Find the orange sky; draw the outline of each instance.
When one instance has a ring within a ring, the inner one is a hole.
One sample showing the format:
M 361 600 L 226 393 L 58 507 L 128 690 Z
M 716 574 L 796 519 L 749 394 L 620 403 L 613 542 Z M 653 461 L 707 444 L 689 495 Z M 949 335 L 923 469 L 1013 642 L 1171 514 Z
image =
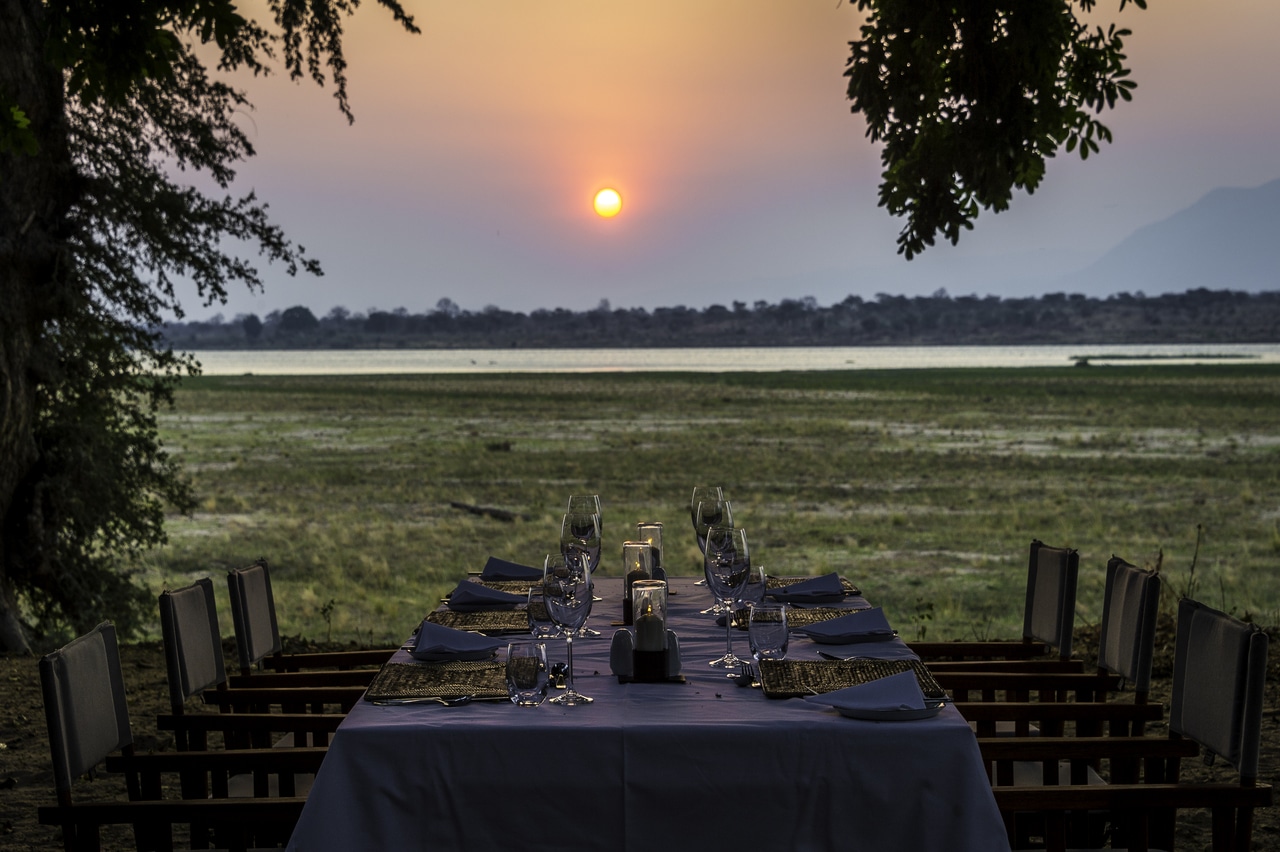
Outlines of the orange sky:
M 1105 250 L 1139 227 L 1172 214 L 1217 186 L 1255 186 L 1280 176 L 1280 105 L 1275 42 L 1280 6 L 1271 0 L 1230 0 L 1208 7 L 1185 0 L 1151 0 L 1149 11 L 1125 10 L 1139 98 L 1106 117 L 1117 141 L 1086 163 L 1062 154 L 1035 196 L 1016 198 L 1010 214 L 984 215 L 957 248 L 940 245 L 909 265 L 895 255 L 897 224 L 876 207 L 878 153 L 864 138 L 864 123 L 848 111 L 841 71 L 860 18 L 852 5 L 831 0 L 490 0 L 484 3 L 406 0 L 424 35 L 405 35 L 376 4 L 367 1 L 349 25 L 350 92 L 357 123 L 348 128 L 327 92 L 279 78 L 248 83 L 257 110 L 246 122 L 260 155 L 242 169 L 241 188 L 256 188 L 291 235 L 322 259 L 326 278 L 293 282 L 271 270 L 265 296 L 234 295 L 225 315 L 306 304 L 320 314 L 332 307 L 425 310 L 446 296 L 468 309 L 563 307 L 691 305 L 815 295 L 820 303 L 884 292 L 1002 293 L 990 272 L 973 282 L 937 277 L 972 260 L 1041 253 L 1040 271 Z M 615 186 L 625 198 L 622 215 L 607 221 L 592 214 L 591 197 L 603 185 Z

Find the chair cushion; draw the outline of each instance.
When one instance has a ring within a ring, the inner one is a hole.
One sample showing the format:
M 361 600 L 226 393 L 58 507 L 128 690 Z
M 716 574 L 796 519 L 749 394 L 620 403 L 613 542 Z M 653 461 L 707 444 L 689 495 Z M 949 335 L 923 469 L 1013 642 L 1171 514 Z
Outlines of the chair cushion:
M 1107 565 L 1107 581 L 1099 648 L 1099 665 L 1122 676 L 1139 692 L 1149 690 L 1155 628 L 1161 585 L 1159 575 L 1137 567 L 1114 556 Z
M 129 720 L 114 628 L 109 622 L 103 622 L 90 632 L 42 658 L 40 668 L 57 790 L 69 790 L 75 778 L 86 773 L 103 760 L 108 754 L 132 743 Z
M 1215 754 L 1224 758 L 1246 778 L 1256 778 L 1261 724 L 1262 693 L 1265 677 L 1268 638 L 1256 625 L 1247 624 L 1185 597 L 1180 603 L 1175 654 L 1174 686 L 1169 717 L 1170 730 L 1194 740 Z

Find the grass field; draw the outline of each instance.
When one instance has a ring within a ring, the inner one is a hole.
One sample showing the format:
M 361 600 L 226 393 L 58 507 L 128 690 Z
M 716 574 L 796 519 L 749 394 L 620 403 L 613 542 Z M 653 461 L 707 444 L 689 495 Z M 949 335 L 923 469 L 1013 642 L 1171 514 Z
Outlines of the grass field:
M 185 461 L 201 497 L 195 516 L 170 520 L 170 545 L 152 553 L 141 569 L 156 591 L 209 574 L 225 599 L 224 571 L 263 555 L 271 563 L 283 633 L 363 643 L 397 641 L 469 570 L 478 570 L 490 554 L 533 565 L 557 545 L 559 516 L 570 492 L 597 492 L 604 502 L 604 573 L 616 574 L 622 543 L 639 519 L 666 524 L 666 562 L 681 574 L 701 571 L 686 508 L 693 484 L 722 484 L 753 544 L 753 559 L 776 573 L 809 574 L 837 570 L 861 585 L 907 638 L 983 638 L 1019 634 L 1028 543 L 1035 538 L 1081 551 L 1078 624 L 1098 621 L 1104 563 L 1113 552 L 1139 564 L 1154 564 L 1161 553 L 1168 587 L 1270 625 L 1280 620 L 1280 368 L 1262 365 L 1134 366 L 1047 369 L 721 374 L 620 374 L 479 376 L 209 377 L 187 381 L 161 427 L 168 447 Z M 451 508 L 451 501 L 510 510 L 525 517 L 509 523 Z

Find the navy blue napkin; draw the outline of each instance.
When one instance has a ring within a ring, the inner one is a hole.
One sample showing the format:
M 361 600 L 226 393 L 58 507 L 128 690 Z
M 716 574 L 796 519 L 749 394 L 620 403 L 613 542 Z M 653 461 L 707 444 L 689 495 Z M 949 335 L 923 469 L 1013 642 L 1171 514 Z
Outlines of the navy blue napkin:
M 492 656 L 500 644 L 500 640 L 473 632 L 459 630 L 424 620 L 420 626 L 412 648 L 409 652 L 413 658 L 424 661 L 471 660 L 483 660 Z
M 866 610 L 857 610 L 842 616 L 795 629 L 796 633 L 807 636 L 816 642 L 827 644 L 844 644 L 891 639 L 895 635 L 881 608 L 877 607 Z
M 803 580 L 769 592 L 768 596 L 780 602 L 797 603 L 831 603 L 843 600 L 845 592 L 841 579 L 837 573 L 833 572 L 828 574 Z
M 491 610 L 513 609 L 516 605 L 526 603 L 527 595 L 517 595 L 489 588 L 480 584 L 464 580 L 458 584 L 450 594 L 447 603 L 448 608 L 453 611 L 468 612 Z
M 480 580 L 493 581 L 540 581 L 543 575 L 543 570 L 514 563 L 490 556 L 479 576 Z

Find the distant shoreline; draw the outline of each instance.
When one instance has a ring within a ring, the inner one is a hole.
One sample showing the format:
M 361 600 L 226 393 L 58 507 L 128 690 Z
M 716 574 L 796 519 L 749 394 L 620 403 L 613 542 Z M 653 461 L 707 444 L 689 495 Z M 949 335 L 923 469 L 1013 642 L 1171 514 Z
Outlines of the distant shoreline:
M 447 350 L 614 349 L 935 346 L 1007 346 L 1068 345 L 1109 349 L 1120 344 L 1210 345 L 1280 342 L 1280 291 L 1254 293 L 1200 289 L 1152 297 L 1123 293 L 1103 299 L 1058 293 L 1023 299 L 952 297 L 941 291 L 931 297 L 878 296 L 873 301 L 854 296 L 824 308 L 811 299 L 785 299 L 776 304 L 736 302 L 704 308 L 611 309 L 606 300 L 590 311 L 538 310 L 527 314 L 490 307 L 480 312 L 464 311 L 447 299 L 427 313 L 371 310 L 367 315 L 337 308 L 319 319 L 303 305 L 259 317 L 245 314 L 228 321 L 220 315 L 203 322 L 174 322 L 157 329 L 167 343 L 182 351 L 239 350 Z
M 752 372 L 801 372 L 963 368 L 967 369 L 1044 368 L 1203 364 L 1280 365 L 1279 344 L 1158 345 L 1105 346 L 1092 353 L 1087 346 L 1066 345 L 1036 346 L 731 347 L 670 347 L 574 349 L 531 349 L 233 350 L 213 350 L 193 353 L 206 376 L 258 375 L 483 374 L 519 373 Z

